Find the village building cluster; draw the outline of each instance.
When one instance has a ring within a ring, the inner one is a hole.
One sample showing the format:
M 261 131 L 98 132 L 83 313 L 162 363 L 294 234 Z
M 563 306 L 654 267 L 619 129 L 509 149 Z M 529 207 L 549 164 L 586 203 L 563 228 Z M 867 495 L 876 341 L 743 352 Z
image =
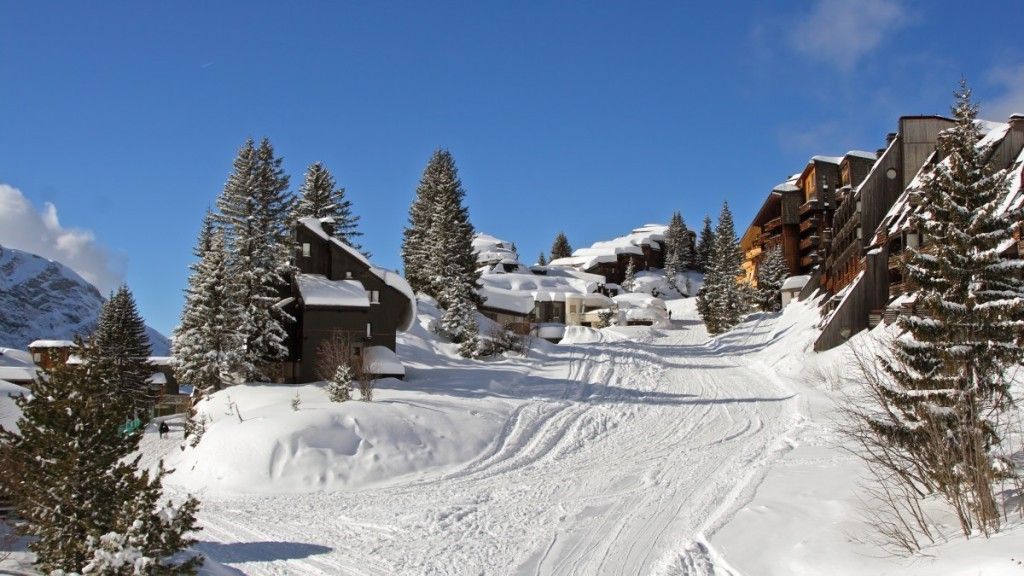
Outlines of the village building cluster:
M 904 116 L 899 119 L 896 132 L 887 135 L 885 147 L 875 153 L 852 151 L 840 157 L 813 156 L 802 170 L 771 190 L 741 239 L 746 280 L 756 285 L 757 271 L 766 252 L 779 245 L 792 275 L 784 290 L 784 300 L 791 299 L 799 286 L 799 296 L 808 297 L 816 291 L 823 292 L 821 332 L 815 344 L 815 350 L 827 350 L 844 342 L 853 334 L 884 321 L 893 322 L 901 311 L 913 306 L 913 300 L 903 296 L 913 288 L 906 284 L 902 270 L 906 249 L 927 245 L 929 240 L 910 225 L 910 216 L 917 208 L 922 181 L 946 156 L 938 147 L 939 133 L 955 125 L 952 119 L 940 116 Z M 989 167 L 994 171 L 1010 169 L 1012 173 L 1004 208 L 1021 204 L 1021 172 L 1024 167 L 1024 115 L 1014 114 L 1005 122 L 978 121 L 984 137 L 976 146 L 987 151 Z M 1018 241 L 1001 248 L 1006 256 L 1019 256 L 1021 248 Z

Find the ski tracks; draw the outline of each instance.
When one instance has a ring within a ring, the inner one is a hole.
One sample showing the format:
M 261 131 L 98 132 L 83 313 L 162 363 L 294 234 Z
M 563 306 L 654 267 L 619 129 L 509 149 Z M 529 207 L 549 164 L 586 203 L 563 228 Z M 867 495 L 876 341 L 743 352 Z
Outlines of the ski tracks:
M 766 465 L 776 457 L 793 422 L 796 402 L 774 379 L 716 341 L 694 346 L 688 333 L 652 331 L 648 342 L 615 341 L 576 345 L 567 355 L 562 396 L 527 398 L 515 407 L 492 445 L 476 459 L 460 467 L 404 483 L 354 492 L 213 501 L 201 513 L 206 535 L 220 542 L 298 543 L 279 557 L 246 556 L 246 548 L 223 544 L 216 559 L 255 574 L 629 574 L 710 575 L 733 574 L 706 544 L 706 537 L 751 494 Z M 750 325 L 742 340 L 744 348 L 754 347 L 767 331 L 760 321 Z

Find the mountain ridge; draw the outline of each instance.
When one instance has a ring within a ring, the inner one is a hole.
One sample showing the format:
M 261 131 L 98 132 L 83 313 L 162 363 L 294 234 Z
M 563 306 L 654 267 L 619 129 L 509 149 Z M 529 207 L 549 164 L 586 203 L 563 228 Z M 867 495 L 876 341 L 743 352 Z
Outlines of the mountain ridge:
M 76 336 L 87 336 L 94 328 L 105 299 L 98 289 L 64 264 L 26 251 L 0 245 L 0 346 L 26 350 L 28 343 L 38 339 L 72 339 Z M 147 324 L 146 329 L 152 348 L 153 356 L 170 355 L 170 340 Z

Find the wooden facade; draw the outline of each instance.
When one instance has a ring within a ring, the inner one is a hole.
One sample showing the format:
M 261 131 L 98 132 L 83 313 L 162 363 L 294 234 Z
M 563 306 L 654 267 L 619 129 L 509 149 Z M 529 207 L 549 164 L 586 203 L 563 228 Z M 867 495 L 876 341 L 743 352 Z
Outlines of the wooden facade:
M 410 314 L 414 314 L 415 305 L 404 292 L 386 282 L 384 276 L 395 273 L 376 268 L 350 248 L 337 240 L 323 237 L 316 228 L 300 223 L 296 230 L 296 253 L 295 263 L 299 274 L 321 275 L 328 280 L 353 280 L 361 284 L 367 294 L 368 306 L 350 307 L 335 305 L 320 305 L 304 302 L 298 284 L 298 275 L 293 276 L 285 293 L 284 310 L 295 318 L 288 331 L 289 358 L 282 371 L 282 379 L 297 382 L 315 381 L 320 379 L 316 371 L 317 350 L 321 343 L 339 332 L 347 336 L 353 347 L 352 353 L 358 356 L 363 348 L 371 346 L 383 346 L 395 352 L 397 331 Z
M 848 243 L 836 241 L 830 254 L 826 286 L 834 296 L 827 301 L 822 311 L 826 316 L 822 331 L 814 346 L 815 350 L 826 350 L 841 344 L 853 334 L 885 319 L 891 321 L 899 311 L 889 309 L 893 299 L 912 290 L 902 271 L 907 247 L 927 247 L 926 239 L 906 225 L 892 227 L 887 215 L 898 201 L 914 206 L 914 196 L 905 189 L 918 173 L 930 163 L 937 163 L 941 158 L 935 154 L 939 132 L 953 126 L 954 120 L 938 116 L 909 116 L 900 118 L 898 132 L 890 138 L 889 145 L 861 186 L 850 191 L 849 199 L 858 203 L 836 211 L 837 240 L 846 239 Z M 1017 158 L 1024 146 L 1024 116 L 1015 123 L 1011 116 L 1011 128 L 992 151 L 989 163 L 995 170 L 1005 169 Z M 861 231 L 855 241 L 839 235 L 854 227 Z M 851 275 L 850 267 L 856 267 L 857 273 Z M 848 244 L 857 247 L 851 250 Z

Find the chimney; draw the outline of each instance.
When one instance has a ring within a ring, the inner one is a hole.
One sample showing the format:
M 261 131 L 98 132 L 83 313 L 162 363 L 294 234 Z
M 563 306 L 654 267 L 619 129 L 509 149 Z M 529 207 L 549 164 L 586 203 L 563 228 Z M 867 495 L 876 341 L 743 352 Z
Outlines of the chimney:
M 891 132 L 886 135 L 886 146 L 890 145 L 895 139 L 897 137 L 897 133 L 893 132 Z
M 1014 113 L 1009 116 L 1008 122 L 1012 130 L 1024 132 L 1024 113 Z

